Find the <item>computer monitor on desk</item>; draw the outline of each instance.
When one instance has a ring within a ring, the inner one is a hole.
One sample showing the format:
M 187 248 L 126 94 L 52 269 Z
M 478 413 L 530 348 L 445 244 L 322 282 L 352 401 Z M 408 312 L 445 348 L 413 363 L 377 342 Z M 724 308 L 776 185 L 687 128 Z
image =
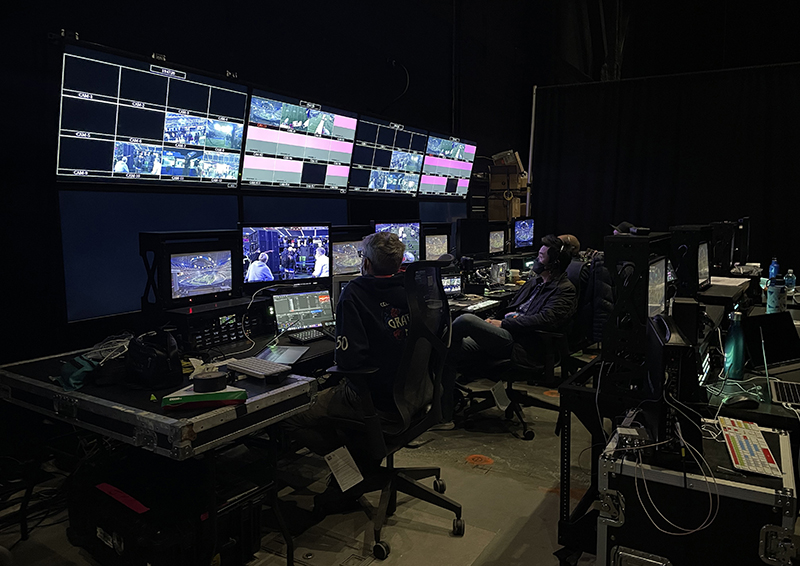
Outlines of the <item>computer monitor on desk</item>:
M 455 274 L 442 274 L 441 278 L 445 294 L 449 298 L 460 296 L 462 293 L 462 275 L 457 273 Z

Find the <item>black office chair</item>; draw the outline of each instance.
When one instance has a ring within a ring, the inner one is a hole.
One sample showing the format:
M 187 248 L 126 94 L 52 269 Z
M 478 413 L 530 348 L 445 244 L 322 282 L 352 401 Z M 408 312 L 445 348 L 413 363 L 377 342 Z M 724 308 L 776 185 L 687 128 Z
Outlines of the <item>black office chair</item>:
M 464 534 L 465 524 L 461 517 L 462 505 L 443 495 L 446 486 L 439 467 L 415 468 L 395 468 L 394 454 L 441 420 L 441 381 L 450 338 L 450 322 L 449 308 L 441 282 L 440 269 L 450 263 L 441 257 L 439 261 L 422 261 L 409 264 L 405 273 L 405 288 L 407 293 L 410 318 L 404 353 L 394 381 L 394 397 L 397 413 L 387 418 L 376 411 L 366 383 L 376 368 L 360 368 L 356 370 L 340 370 L 336 367 L 328 369 L 332 373 L 344 375 L 359 389 L 364 422 L 338 418 L 329 419 L 341 432 L 345 445 L 354 447 L 352 451 L 363 454 L 366 447 L 368 457 L 378 463 L 386 458 L 386 465 L 379 468 L 375 473 L 367 472 L 364 481 L 353 489 L 362 494 L 380 490 L 381 496 L 377 509 L 370 509 L 363 497 L 361 501 L 373 521 L 375 543 L 372 551 L 377 559 L 385 559 L 389 553 L 389 545 L 381 539 L 381 530 L 387 517 L 395 512 L 398 491 L 454 512 L 453 535 L 460 536 Z M 432 489 L 417 481 L 429 477 L 435 477 Z
M 510 420 L 516 416 L 522 427 L 521 435 L 513 434 L 525 440 L 531 440 L 536 437 L 524 417 L 521 407 L 534 407 L 559 412 L 560 406 L 531 396 L 528 392 L 514 389 L 513 384 L 517 382 L 526 382 L 531 385 L 555 386 L 578 370 L 578 363 L 572 358 L 570 348 L 570 333 L 575 323 L 577 310 L 563 332 L 555 332 L 540 330 L 534 332 L 542 357 L 532 360 L 522 351 L 518 343 L 514 348 L 522 355 L 512 355 L 511 359 L 491 360 L 469 369 L 468 374 L 475 376 L 490 376 L 491 380 L 506 382 L 505 391 L 510 403 L 505 412 L 505 417 Z M 496 405 L 494 394 L 490 391 L 476 391 L 459 385 L 458 389 L 465 396 L 466 406 L 463 414 L 468 417 Z M 579 297 L 581 292 L 581 274 L 585 264 L 574 260 L 566 269 L 567 276 L 575 287 Z M 561 375 L 556 379 L 555 368 L 561 366 Z M 560 430 L 560 420 L 556 425 L 556 435 Z

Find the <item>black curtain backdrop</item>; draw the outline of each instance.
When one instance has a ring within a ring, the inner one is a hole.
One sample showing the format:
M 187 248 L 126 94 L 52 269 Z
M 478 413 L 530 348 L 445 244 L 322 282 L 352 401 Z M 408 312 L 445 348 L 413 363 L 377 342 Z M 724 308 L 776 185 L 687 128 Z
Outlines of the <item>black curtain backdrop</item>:
M 751 220 L 750 260 L 766 267 L 773 256 L 777 256 L 783 272 L 788 268 L 800 270 L 798 223 L 800 215 L 800 64 L 782 65 L 621 81 L 538 88 L 536 105 L 533 180 L 537 234 L 574 233 L 585 248 L 602 249 L 603 237 L 611 232 L 609 224 L 627 221 L 661 232 L 677 224 L 701 224 L 749 216 Z

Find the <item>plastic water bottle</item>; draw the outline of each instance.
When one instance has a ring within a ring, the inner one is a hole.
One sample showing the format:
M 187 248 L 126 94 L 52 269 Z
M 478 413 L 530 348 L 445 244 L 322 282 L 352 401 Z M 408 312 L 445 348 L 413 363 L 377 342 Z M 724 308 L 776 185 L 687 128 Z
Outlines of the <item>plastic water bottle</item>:
M 779 263 L 775 257 L 773 257 L 772 261 L 769 267 L 769 279 L 773 279 L 779 275 L 780 269 Z
M 732 312 L 730 316 L 731 321 L 725 346 L 725 369 L 728 380 L 741 380 L 743 373 L 744 347 L 743 333 L 741 324 L 742 314 L 739 312 Z
M 770 279 L 769 286 L 767 290 L 767 305 L 766 310 L 767 314 L 777 313 L 785 311 L 787 307 L 786 302 L 786 287 L 784 283 L 784 279 L 779 275 L 774 278 Z
M 796 277 L 792 269 L 789 269 L 786 274 L 784 278 L 785 285 L 787 294 L 795 292 L 796 281 Z

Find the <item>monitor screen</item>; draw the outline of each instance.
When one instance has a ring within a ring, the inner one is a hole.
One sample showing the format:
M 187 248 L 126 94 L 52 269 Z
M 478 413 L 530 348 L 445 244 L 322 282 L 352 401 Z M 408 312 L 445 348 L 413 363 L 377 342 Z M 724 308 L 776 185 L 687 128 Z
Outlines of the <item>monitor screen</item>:
M 457 138 L 430 134 L 428 139 L 419 190 L 421 195 L 445 196 L 466 198 L 476 150 L 476 144 Z
M 403 263 L 409 263 L 420 259 L 420 238 L 419 233 L 420 229 L 420 225 L 417 221 L 416 223 L 375 223 L 375 232 L 391 232 L 397 235 L 406 246 Z
M 67 45 L 63 57 L 59 134 L 57 158 L 57 175 L 60 180 L 114 180 L 155 184 L 208 183 L 235 187 L 238 179 L 247 96 L 246 87 L 151 62 L 144 62 L 81 47 Z
M 445 294 L 448 296 L 460 295 L 462 291 L 462 279 L 460 274 L 442 274 L 441 279 Z
M 218 293 L 232 290 L 232 282 L 231 251 L 227 250 L 182 254 L 171 254 L 170 258 L 171 274 L 171 294 L 173 299 L 177 299 Z
M 363 245 L 361 241 L 335 242 L 331 243 L 332 255 L 332 273 L 334 276 L 360 273 L 361 265 L 361 250 Z
M 426 260 L 435 260 L 448 253 L 449 247 L 449 237 L 445 234 L 441 234 L 437 235 L 425 235 L 425 256 Z
M 651 317 L 664 313 L 666 309 L 666 278 L 667 274 L 666 259 L 662 258 L 650 263 L 649 267 L 648 288 L 648 316 Z
M 297 99 L 288 98 L 255 89 L 251 98 L 245 144 L 245 153 L 242 174 L 242 186 L 249 188 L 264 187 L 278 189 L 324 190 L 345 193 L 352 154 L 356 125 L 356 114 Z
M 698 267 L 697 265 L 699 283 L 699 287 L 702 288 L 710 283 L 709 255 L 708 244 L 707 242 L 701 242 L 698 247 Z
M 530 218 L 514 219 L 514 250 L 529 249 L 534 247 L 534 220 Z
M 274 225 L 270 226 L 242 226 L 243 249 L 245 266 L 244 279 L 248 283 L 258 282 L 281 281 L 328 278 L 330 274 L 329 239 L 329 227 L 324 225 L 310 226 L 291 226 Z
M 505 247 L 505 230 L 501 230 L 497 231 L 489 231 L 489 254 L 498 254 L 503 252 Z
M 349 181 L 349 188 L 354 191 L 416 195 L 418 188 L 423 159 L 427 138 L 426 132 L 398 124 L 361 116 L 358 122 Z
M 319 327 L 326 323 L 334 320 L 331 300 L 328 290 L 278 295 L 273 296 L 274 309 L 278 331 L 296 330 Z

